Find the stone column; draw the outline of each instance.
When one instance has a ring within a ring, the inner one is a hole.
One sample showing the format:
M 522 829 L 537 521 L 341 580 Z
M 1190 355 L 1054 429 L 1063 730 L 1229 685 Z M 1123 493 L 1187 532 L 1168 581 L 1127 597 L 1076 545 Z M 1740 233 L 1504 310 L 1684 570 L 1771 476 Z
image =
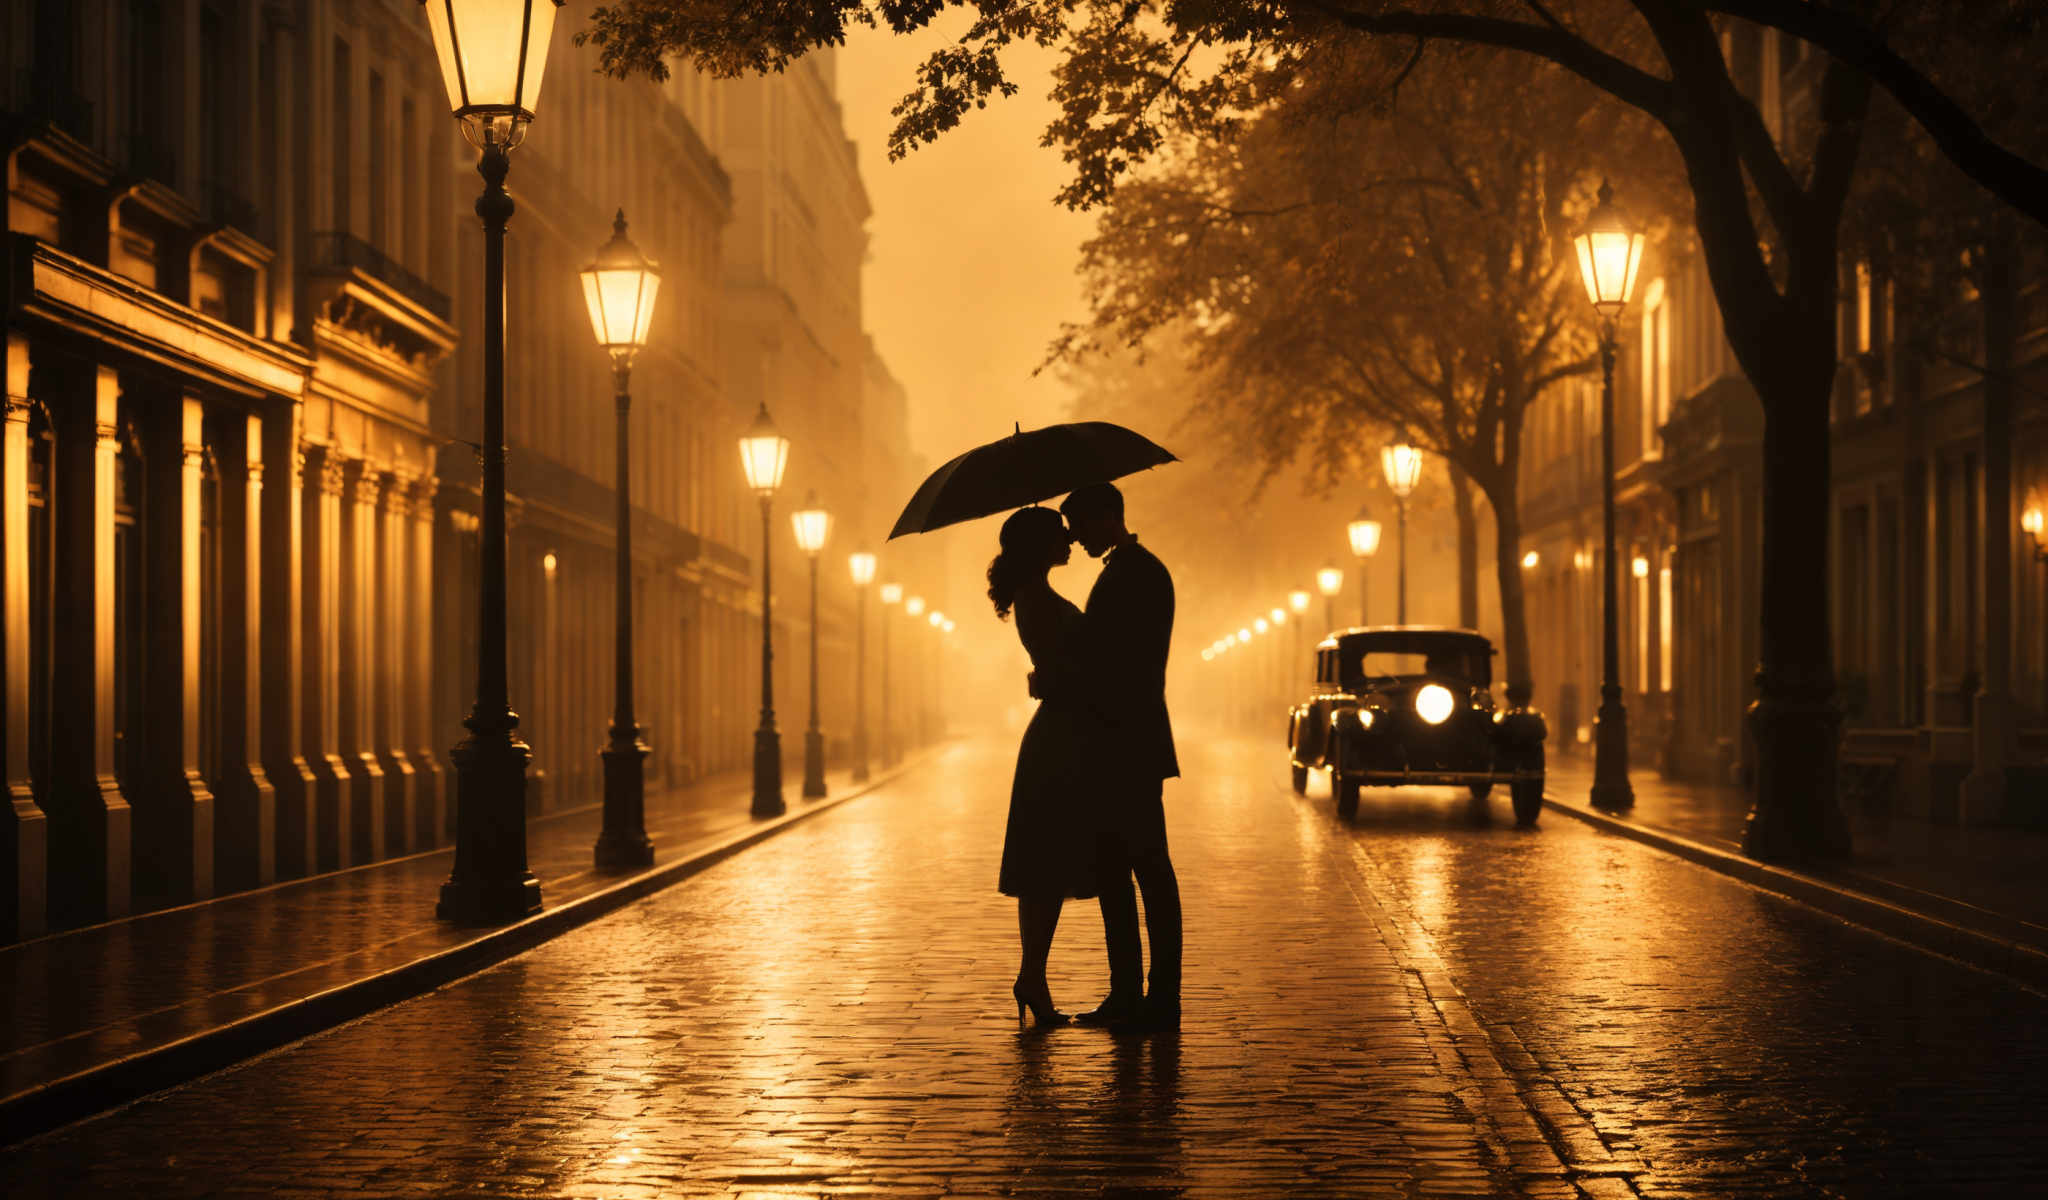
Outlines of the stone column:
M 436 478 L 430 473 L 417 477 L 412 484 L 409 539 L 406 544 L 409 557 L 401 566 L 399 586 L 407 599 L 409 646 L 402 648 L 403 668 L 398 677 L 408 696 L 408 720 L 404 730 L 415 775 L 416 847 L 427 848 L 444 844 L 448 825 L 446 780 L 441 750 L 435 748 L 435 675 L 438 661 L 434 631 L 437 578 L 434 561 Z
M 339 707 L 340 637 L 339 628 L 341 547 L 340 537 L 343 464 L 328 446 L 307 445 L 305 469 L 306 488 L 302 530 L 302 747 L 315 780 L 312 837 L 317 857 L 308 872 L 334 870 L 354 863 L 350 796 L 353 781 L 338 738 Z
M 383 476 L 375 525 L 375 574 L 373 606 L 368 614 L 374 628 L 371 729 L 377 762 L 385 777 L 386 854 L 410 853 L 418 845 L 417 776 L 405 747 L 411 698 L 409 628 L 414 588 L 409 578 L 412 477 L 394 472 Z
M 354 863 L 374 861 L 385 855 L 388 804 L 386 775 L 375 753 L 374 727 L 377 611 L 380 599 L 374 589 L 377 510 L 382 489 L 380 472 L 360 459 L 346 462 L 341 507 L 338 595 L 337 743 L 351 778 L 349 797 Z
M 264 451 L 262 417 L 224 414 L 215 448 L 221 483 L 219 602 L 220 643 L 219 698 L 221 779 L 216 779 L 216 874 L 221 892 L 265 885 L 277 879 L 277 797 L 262 761 L 263 596 L 267 582 L 262 571 Z
M 260 654 L 249 655 L 257 711 L 252 716 L 258 726 L 263 767 L 275 794 L 276 870 L 283 879 L 302 876 L 317 870 L 316 824 L 312 816 L 318 783 L 300 750 L 303 714 L 301 637 L 303 632 L 301 543 L 305 473 L 299 446 L 299 403 L 279 403 L 261 424 L 261 462 L 251 466 L 267 466 L 267 487 L 261 488 L 260 521 L 253 521 L 252 539 L 260 535 L 260 555 L 251 552 L 249 595 L 261 600 L 251 605 L 251 645 L 258 644 L 255 622 L 260 622 Z M 260 493 L 256 477 L 249 482 L 252 498 Z M 267 567 L 256 587 L 258 562 Z
M 114 771 L 114 508 L 119 382 L 114 369 L 86 363 L 37 364 L 31 377 L 31 391 L 52 412 L 57 434 L 54 529 L 57 604 L 52 614 L 52 786 L 46 809 L 49 831 L 50 915 L 55 923 L 73 925 L 127 915 L 131 907 L 131 812 Z
M 201 549 L 201 494 L 204 465 L 203 400 L 187 389 L 136 389 L 146 464 L 143 500 L 143 680 L 145 708 L 142 781 L 133 786 L 137 888 L 154 900 L 180 904 L 213 895 L 214 798 L 199 769 Z
M 29 347 L 26 338 L 10 332 L 6 347 L 4 440 L 0 440 L 0 682 L 0 728 L 0 776 L 5 782 L 8 803 L 0 811 L 0 940 L 11 942 L 38 936 L 47 930 L 47 878 L 48 828 L 44 813 L 36 801 L 30 767 L 30 587 L 28 549 L 28 503 Z

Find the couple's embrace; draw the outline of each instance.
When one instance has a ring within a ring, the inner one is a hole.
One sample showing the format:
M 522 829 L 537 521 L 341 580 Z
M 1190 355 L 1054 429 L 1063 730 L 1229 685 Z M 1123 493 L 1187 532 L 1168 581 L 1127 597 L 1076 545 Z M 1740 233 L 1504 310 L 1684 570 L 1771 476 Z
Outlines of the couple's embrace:
M 1021 1021 L 1028 1006 L 1038 1027 L 1078 1021 L 1130 1033 L 1179 1028 L 1182 933 L 1177 883 L 1167 848 L 1161 781 L 1179 773 L 1163 694 L 1174 602 L 1170 573 L 1126 528 L 1121 492 L 1105 482 L 1073 491 L 1058 509 L 1031 507 L 1014 512 L 1001 527 L 999 552 L 988 568 L 989 595 L 1000 618 L 1014 614 L 1017 631 L 1033 665 L 1029 691 L 1041 701 L 1023 736 L 1014 778 L 999 884 L 1001 893 L 1017 898 L 1023 959 L 1013 989 Z M 1063 904 L 1067 898 L 1099 899 L 1110 970 L 1108 994 L 1099 1007 L 1071 1018 L 1054 1008 L 1045 968 Z M 1056 592 L 1048 578 L 1051 568 L 1067 563 L 1073 541 L 1105 562 L 1083 610 Z M 1152 962 L 1147 989 L 1138 926 L 1137 891 L 1142 891 Z

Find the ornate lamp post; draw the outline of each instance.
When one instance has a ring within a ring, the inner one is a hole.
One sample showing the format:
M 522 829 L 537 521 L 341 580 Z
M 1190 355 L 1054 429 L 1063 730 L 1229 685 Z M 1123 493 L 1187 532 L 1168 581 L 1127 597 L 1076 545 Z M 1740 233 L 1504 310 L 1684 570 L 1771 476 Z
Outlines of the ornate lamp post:
M 926 676 L 928 684 L 927 701 L 922 710 L 924 721 L 923 735 L 928 741 L 943 734 L 945 723 L 944 704 L 943 641 L 940 637 L 950 622 L 941 611 L 934 609 L 928 613 L 928 623 L 934 632 L 930 640 L 931 648 L 925 663 Z
M 586 303 L 598 343 L 611 357 L 614 379 L 617 469 L 616 556 L 615 707 L 607 746 L 601 753 L 604 777 L 603 828 L 593 850 L 596 867 L 607 869 L 649 865 L 653 859 L 652 844 L 644 829 L 644 761 L 649 753 L 634 716 L 629 424 L 631 363 L 639 349 L 644 346 L 660 281 L 659 270 L 628 238 L 622 209 L 614 216 L 613 235 L 581 275 Z
M 774 427 L 763 402 L 753 424 L 739 442 L 745 480 L 760 500 L 763 527 L 762 574 L 763 578 L 761 672 L 762 701 L 754 748 L 752 814 L 757 817 L 777 817 L 787 810 L 782 794 L 779 734 L 775 724 L 772 675 L 772 544 L 771 513 L 773 496 L 779 487 L 787 462 L 789 443 Z
M 1367 612 L 1367 560 L 1375 554 L 1380 544 L 1382 528 L 1380 523 L 1370 519 L 1361 511 L 1360 516 L 1348 523 L 1347 532 L 1352 553 L 1358 560 L 1360 625 L 1366 625 L 1369 620 Z
M 1343 572 L 1333 564 L 1326 564 L 1323 568 L 1319 569 L 1316 576 L 1317 586 L 1325 601 L 1326 625 L 1330 630 L 1335 630 L 1334 613 L 1334 597 L 1340 592 L 1343 582 Z
M 1295 618 L 1294 629 L 1296 663 L 1299 668 L 1302 653 L 1302 618 L 1312 601 L 1308 590 L 1296 589 L 1289 593 L 1289 606 Z
M 1284 698 L 1285 694 L 1289 660 L 1279 648 L 1279 637 L 1274 638 L 1275 648 L 1275 660 L 1278 665 L 1275 674 L 1275 683 Z M 1288 613 L 1280 607 L 1274 607 L 1269 612 L 1268 619 L 1271 626 L 1276 629 L 1288 623 Z M 1298 650 L 1299 642 L 1299 632 L 1297 627 L 1293 644 Z M 1298 669 L 1299 657 L 1297 653 L 1292 660 L 1295 665 L 1293 669 Z
M 865 550 L 849 555 L 849 572 L 856 591 L 856 638 L 855 721 L 853 744 L 855 763 L 852 778 L 855 783 L 866 782 L 869 778 L 865 682 L 865 615 L 867 590 L 874 578 L 877 562 L 875 555 Z
M 807 494 L 805 506 L 790 515 L 798 547 L 809 557 L 810 616 L 809 637 L 809 675 L 810 709 L 805 738 L 805 760 L 802 793 L 805 798 L 821 798 L 827 794 L 824 778 L 824 751 L 819 719 L 818 672 L 818 556 L 830 534 L 831 516 L 818 505 L 815 491 Z
M 559 0 L 422 0 L 453 112 L 468 140 L 480 149 L 479 172 L 486 184 L 475 206 L 485 231 L 479 593 L 477 697 L 465 727 L 470 731 L 450 753 L 456 767 L 456 853 L 450 876 L 441 889 L 436 914 L 461 923 L 497 923 L 517 919 L 540 909 L 540 885 L 527 868 L 525 826 L 525 771 L 532 753 L 518 734 L 507 683 L 507 587 L 504 424 L 504 240 L 514 204 L 504 186 L 511 150 L 522 141 L 531 122 Z
M 1617 564 L 1613 450 L 1614 428 L 1613 380 L 1618 319 L 1631 299 L 1639 267 L 1643 238 L 1613 203 L 1611 187 L 1603 180 L 1597 204 L 1573 239 L 1585 289 L 1599 319 L 1599 348 L 1603 375 L 1601 410 L 1602 446 L 1601 476 L 1603 509 L 1603 677 L 1595 733 L 1595 771 L 1590 800 L 1594 806 L 1607 811 L 1625 811 L 1633 807 L 1633 792 L 1628 780 L 1627 716 L 1618 679 Z
M 1406 503 L 1419 480 L 1422 463 L 1422 451 L 1404 442 L 1381 448 L 1381 459 L 1383 473 L 1389 488 L 1397 498 L 1398 566 L 1397 595 L 1397 624 L 1406 625 L 1406 557 L 1405 534 Z
M 888 610 L 903 601 L 904 589 L 900 583 L 891 582 L 880 585 L 879 596 L 885 610 L 880 623 L 880 741 L 881 761 L 886 768 L 896 762 L 896 749 L 892 725 L 889 684 L 890 659 L 888 646 L 890 623 Z

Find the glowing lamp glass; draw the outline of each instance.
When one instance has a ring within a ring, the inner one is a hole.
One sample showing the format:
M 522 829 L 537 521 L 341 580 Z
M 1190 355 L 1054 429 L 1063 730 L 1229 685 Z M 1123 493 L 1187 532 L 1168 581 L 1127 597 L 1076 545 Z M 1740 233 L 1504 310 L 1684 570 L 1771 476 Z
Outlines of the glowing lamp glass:
M 1414 703 L 1416 713 L 1426 722 L 1432 725 L 1440 724 L 1447 719 L 1455 708 L 1455 697 L 1450 690 L 1440 685 L 1431 683 L 1424 686 L 1417 692 Z
M 884 583 L 879 590 L 881 602 L 885 605 L 895 605 L 903 600 L 903 588 L 900 583 Z
M 807 496 L 806 505 L 791 514 L 791 522 L 797 544 L 805 553 L 814 555 L 821 551 L 829 537 L 831 518 L 828 512 L 817 505 L 815 492 Z
M 747 485 L 763 498 L 771 497 L 779 487 L 787 464 L 789 441 L 778 433 L 763 403 L 752 426 L 739 440 L 742 465 Z
M 644 257 L 628 236 L 622 209 L 615 216 L 612 239 L 601 248 L 592 263 L 580 272 L 587 308 L 598 343 L 618 361 L 629 362 L 634 353 L 645 345 L 660 281 L 659 266 Z
M 1357 519 L 1349 523 L 1347 530 L 1352 553 L 1359 558 L 1370 557 L 1375 553 L 1380 543 L 1382 527 L 1379 522 L 1368 519 Z
M 1249 628 L 1242 628 L 1238 631 L 1236 637 L 1239 644 L 1248 644 L 1253 636 Z
M 1612 201 L 1612 188 L 1603 180 L 1596 205 L 1573 238 L 1582 280 L 1591 304 L 1600 315 L 1610 320 L 1618 317 L 1632 299 L 1641 263 L 1643 236 Z
M 2021 521 L 2022 529 L 2038 540 L 2048 526 L 2048 520 L 2044 520 L 2044 514 L 2042 509 L 2038 507 L 2029 507 L 2022 515 Z
M 543 555 L 542 564 L 544 572 L 550 575 L 554 574 L 558 567 L 558 558 L 552 551 Z
M 1308 591 L 1298 589 L 1290 592 L 1289 597 L 1289 605 L 1294 613 L 1301 614 L 1306 612 L 1311 602 L 1311 596 Z
M 1406 499 L 1413 491 L 1419 481 L 1422 464 L 1422 452 L 1413 446 L 1403 442 L 1381 448 L 1381 459 L 1384 478 L 1389 488 L 1399 498 Z
M 1269 616 L 1270 623 L 1274 626 L 1280 626 L 1285 624 L 1287 616 L 1285 611 L 1276 607 L 1270 611 Z
M 914 618 L 923 614 L 925 610 L 925 600 L 919 596 L 910 596 L 904 603 L 906 615 Z
M 1638 555 L 1632 559 L 1631 568 L 1633 576 L 1637 578 L 1646 578 L 1649 572 L 1649 563 L 1646 557 Z
M 864 587 L 871 583 L 876 571 L 876 557 L 871 552 L 855 552 L 849 556 L 849 570 L 852 581 L 856 587 Z
M 928 623 L 935 628 L 941 627 L 944 623 L 945 619 L 941 612 L 934 610 L 928 616 Z
M 1262 635 L 1268 632 L 1270 627 L 1268 622 L 1265 618 L 1261 617 L 1254 620 L 1253 627 L 1255 633 Z
M 956 627 L 956 623 L 952 618 L 948 618 L 943 621 L 942 626 L 944 632 L 949 633 L 953 632 Z
M 1333 566 L 1326 566 L 1317 572 L 1317 586 L 1323 596 L 1332 597 L 1338 594 L 1342 587 L 1344 575 L 1343 571 Z
M 422 0 L 452 111 L 473 143 L 517 146 L 534 114 L 559 0 Z
M 1214 659 L 1216 652 L 1213 646 L 1211 647 L 1205 647 L 1201 652 L 1201 657 L 1204 662 L 1208 662 Z
M 1540 563 L 1540 557 L 1538 551 L 1531 549 L 1522 556 L 1521 564 L 1524 569 L 1533 569 Z

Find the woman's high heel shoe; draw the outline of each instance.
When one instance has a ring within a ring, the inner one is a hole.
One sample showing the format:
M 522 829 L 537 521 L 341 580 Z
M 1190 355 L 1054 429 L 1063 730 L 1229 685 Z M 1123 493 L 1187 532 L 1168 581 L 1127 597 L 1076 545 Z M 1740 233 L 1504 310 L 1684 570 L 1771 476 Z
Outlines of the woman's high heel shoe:
M 1035 993 L 1026 990 L 1022 981 L 1013 982 L 1012 994 L 1017 1004 L 1019 1025 L 1023 1024 L 1025 1011 L 1028 1007 L 1032 1015 L 1034 1027 L 1043 1028 L 1064 1025 L 1070 1021 L 1070 1015 L 1055 1010 L 1047 986 L 1041 982 Z

